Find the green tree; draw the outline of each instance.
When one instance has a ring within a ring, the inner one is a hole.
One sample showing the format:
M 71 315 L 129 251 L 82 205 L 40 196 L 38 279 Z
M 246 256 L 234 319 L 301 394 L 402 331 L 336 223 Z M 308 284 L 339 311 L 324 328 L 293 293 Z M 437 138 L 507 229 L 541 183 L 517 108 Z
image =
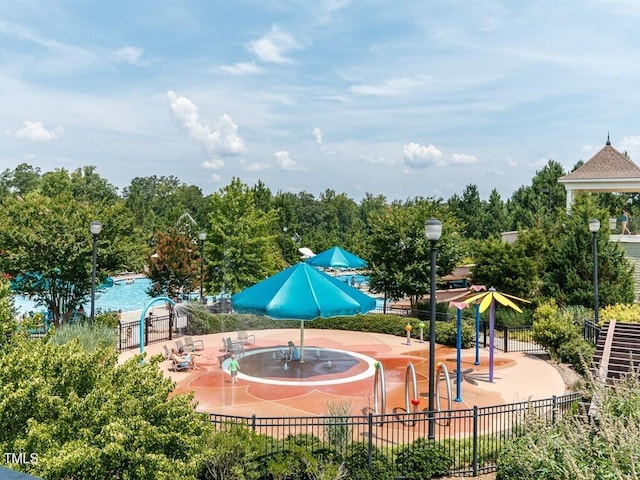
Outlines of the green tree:
M 477 249 L 474 253 L 475 265 L 472 272 L 473 284 L 484 285 L 488 288 L 493 287 L 498 291 L 526 299 L 531 299 L 536 292 L 539 286 L 538 266 L 534 259 L 530 257 L 525 246 L 526 242 L 520 239 L 513 244 L 505 243 L 495 237 L 476 244 Z
M 277 213 L 273 210 L 265 212 L 257 208 L 252 190 L 235 177 L 230 184 L 211 196 L 210 205 L 209 229 L 205 244 L 205 260 L 207 267 L 207 291 L 218 292 L 222 291 L 235 293 L 273 274 L 285 264 L 273 230 L 277 222 Z
M 150 294 L 153 296 L 166 295 L 173 299 L 181 293 L 193 291 L 199 284 L 200 253 L 198 247 L 198 241 L 195 236 L 182 234 L 174 228 L 170 228 L 165 232 L 156 232 L 156 241 L 155 250 L 149 259 L 149 271 L 148 276 L 152 283 Z
M 448 204 L 453 214 L 460 219 L 459 227 L 464 237 L 472 239 L 486 238 L 485 231 L 486 227 L 485 218 L 485 204 L 481 201 L 477 185 L 472 184 L 467 185 L 461 197 L 454 195 L 449 199 Z
M 1 178 L 2 190 L 6 193 L 4 194 L 13 193 L 19 195 L 25 195 L 39 187 L 41 179 L 41 172 L 39 167 L 34 167 L 25 163 L 21 163 L 13 170 L 6 169 L 2 174 Z
M 110 184 L 96 172 L 96 166 L 85 166 L 75 170 L 71 175 L 71 187 L 75 199 L 84 199 L 90 202 L 101 203 L 112 203 L 119 200 L 116 187 Z
M 139 356 L 117 366 L 118 353 L 111 348 L 86 352 L 76 340 L 61 345 L 18 339 L 0 353 L 0 449 L 4 452 L 29 452 L 37 455 L 37 462 L 11 466 L 26 472 L 52 480 L 129 478 L 133 480 L 195 478 L 207 455 L 212 437 L 212 427 L 206 416 L 195 411 L 192 394 L 173 395 L 174 383 L 163 376 L 158 367 L 159 357 L 143 363 Z
M 16 332 L 18 326 L 13 314 L 13 301 L 10 289 L 10 284 L 7 278 L 0 276 L 0 351 L 4 350 L 4 349 Z
M 16 292 L 34 297 L 37 302 L 51 310 L 56 325 L 68 319 L 77 306 L 85 301 L 91 285 L 92 261 L 92 237 L 89 231 L 90 222 L 100 217 L 103 224 L 103 230 L 99 237 L 97 265 L 103 278 L 105 272 L 117 270 L 127 266 L 126 260 L 136 247 L 123 236 L 129 234 L 126 218 L 118 217 L 119 206 L 90 205 L 65 194 L 51 198 L 45 197 L 36 191 L 21 197 L 7 197 L 2 201 L 0 213 L 0 250 L 4 253 L 0 258 L 0 269 L 13 277 Z
M 634 298 L 634 282 L 631 268 L 622 249 L 617 243 L 609 241 L 609 234 L 607 226 L 608 216 L 605 212 L 597 209 L 594 196 L 580 194 L 573 205 L 571 214 L 559 223 L 552 238 L 552 246 L 545 258 L 542 294 L 548 297 L 556 299 L 559 305 L 582 305 L 586 307 L 593 306 L 594 291 L 593 286 L 593 268 L 592 235 L 588 228 L 589 219 L 593 217 L 599 218 L 602 226 L 598 234 L 598 263 L 599 299 L 600 307 L 620 303 L 632 303 Z
M 403 204 L 395 203 L 371 218 L 370 250 L 370 289 L 376 293 L 384 293 L 385 297 L 394 300 L 409 296 L 412 306 L 416 304 L 417 298 L 429 291 L 430 275 L 430 244 L 425 235 L 425 222 L 430 217 L 438 217 L 443 224 L 443 234 L 437 245 L 438 251 L 437 268 L 441 276 L 451 272 L 461 257 L 459 236 L 454 230 L 455 221 L 451 214 L 435 200 L 418 198 Z

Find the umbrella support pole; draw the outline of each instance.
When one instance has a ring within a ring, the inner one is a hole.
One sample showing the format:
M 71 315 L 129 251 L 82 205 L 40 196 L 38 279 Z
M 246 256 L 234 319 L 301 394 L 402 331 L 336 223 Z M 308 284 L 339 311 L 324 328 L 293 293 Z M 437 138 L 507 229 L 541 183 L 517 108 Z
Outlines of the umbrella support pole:
M 304 320 L 301 320 L 301 324 L 300 345 L 300 363 L 304 363 Z

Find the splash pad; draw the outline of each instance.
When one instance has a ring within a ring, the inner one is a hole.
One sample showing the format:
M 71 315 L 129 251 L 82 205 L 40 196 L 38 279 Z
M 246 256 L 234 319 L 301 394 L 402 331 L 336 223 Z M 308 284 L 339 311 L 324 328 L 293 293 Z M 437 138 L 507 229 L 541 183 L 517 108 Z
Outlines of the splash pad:
M 239 379 L 258 383 L 276 385 L 293 385 L 316 386 L 342 384 L 362 380 L 373 376 L 375 371 L 375 359 L 359 353 L 341 350 L 310 346 L 305 347 L 305 362 L 288 358 L 287 347 L 277 347 L 252 349 L 238 356 L 238 361 L 240 366 Z M 222 363 L 223 370 L 227 370 L 229 358 Z

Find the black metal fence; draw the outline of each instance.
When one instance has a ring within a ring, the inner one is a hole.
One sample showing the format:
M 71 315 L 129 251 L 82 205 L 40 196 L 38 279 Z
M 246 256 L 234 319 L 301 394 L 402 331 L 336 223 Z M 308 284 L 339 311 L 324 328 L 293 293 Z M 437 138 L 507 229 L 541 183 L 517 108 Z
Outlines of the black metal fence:
M 217 429 L 224 429 L 231 425 L 244 425 L 255 433 L 271 438 L 270 442 L 258 442 L 265 451 L 256 454 L 268 456 L 278 452 L 302 448 L 313 454 L 329 451 L 345 459 L 354 452 L 366 452 L 368 464 L 370 468 L 375 457 L 384 457 L 391 468 L 396 468 L 397 454 L 420 438 L 439 444 L 450 460 L 450 474 L 458 476 L 473 476 L 494 471 L 497 456 L 510 438 L 518 434 L 524 426 L 526 414 L 530 411 L 551 425 L 568 412 L 575 412 L 582 395 L 577 393 L 547 399 L 476 408 L 433 412 L 433 418 L 426 410 L 416 413 L 370 414 L 359 416 L 284 417 L 246 417 L 210 414 L 210 419 Z M 429 421 L 435 422 L 435 438 L 428 439 Z M 364 448 L 354 449 L 359 444 Z
M 189 314 L 177 316 L 173 313 L 165 315 L 148 315 L 145 319 L 142 333 L 144 345 L 162 341 L 171 340 L 175 337 L 181 335 L 187 324 Z M 140 346 L 140 320 L 128 322 L 121 322 L 118 326 L 118 347 L 120 351 L 138 347 Z
M 585 319 L 583 326 L 583 335 L 584 339 L 595 345 L 597 344 L 601 328 L 599 326 L 595 325 L 593 321 L 589 319 Z

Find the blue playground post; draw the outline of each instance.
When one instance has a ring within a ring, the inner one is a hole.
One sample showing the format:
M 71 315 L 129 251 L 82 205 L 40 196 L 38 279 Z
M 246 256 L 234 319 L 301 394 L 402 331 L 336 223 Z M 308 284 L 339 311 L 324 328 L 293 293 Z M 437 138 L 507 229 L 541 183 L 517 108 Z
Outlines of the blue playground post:
M 456 368 L 456 395 L 455 402 L 462 402 L 461 393 L 461 360 L 462 338 L 462 309 L 457 307 L 457 334 L 456 345 L 457 349 Z

